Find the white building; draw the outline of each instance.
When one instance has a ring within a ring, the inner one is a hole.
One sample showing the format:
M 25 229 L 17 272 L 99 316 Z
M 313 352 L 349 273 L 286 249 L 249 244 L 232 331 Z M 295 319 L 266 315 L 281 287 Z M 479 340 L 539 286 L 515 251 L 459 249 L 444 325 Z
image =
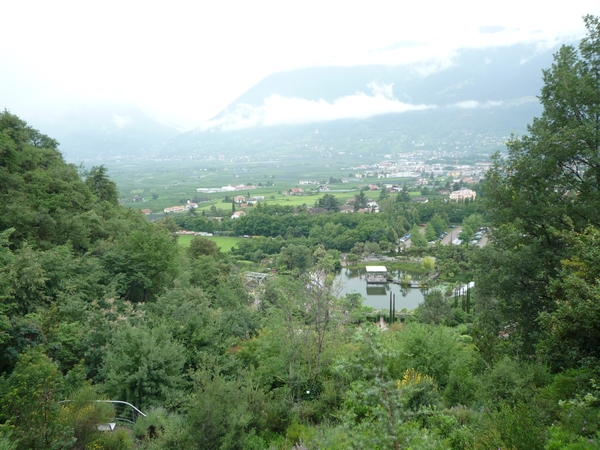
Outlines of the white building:
M 450 195 L 450 200 L 459 201 L 463 201 L 467 199 L 470 199 L 475 200 L 476 196 L 476 192 L 472 190 L 464 188 L 460 189 L 461 190 L 451 192 Z

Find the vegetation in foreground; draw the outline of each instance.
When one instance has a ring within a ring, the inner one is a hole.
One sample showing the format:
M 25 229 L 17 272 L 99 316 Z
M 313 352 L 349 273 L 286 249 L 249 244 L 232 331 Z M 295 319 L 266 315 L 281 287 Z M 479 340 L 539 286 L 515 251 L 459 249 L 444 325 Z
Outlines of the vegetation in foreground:
M 589 33 L 578 49 L 563 47 L 545 74 L 541 98 L 545 113 L 531 125 L 528 136 L 510 141 L 508 159 L 498 159 L 486 183 L 487 215 L 493 242 L 482 250 L 468 246 L 437 247 L 439 269 L 472 273 L 476 284 L 472 296 L 448 298 L 439 290 L 431 292 L 412 318 L 380 328 L 371 322 L 359 296 L 334 297 L 330 283 L 342 249 L 356 230 L 349 252 L 365 252 L 385 244 L 383 237 L 417 218 L 401 200 L 392 199 L 378 217 L 347 225 L 334 212 L 324 224 L 309 222 L 310 228 L 289 229 L 282 213 L 269 223 L 259 210 L 239 226 L 271 228 L 264 238 L 243 240 L 262 245 L 252 249 L 239 244 L 233 251 L 251 255 L 260 251 L 281 269 L 261 285 L 245 282 L 232 255 L 219 250 L 213 241 L 195 237 L 187 249 L 177 245 L 173 220 L 149 223 L 141 214 L 118 206 L 116 187 L 101 166 L 83 174 L 63 162 L 56 143 L 6 111 L 0 114 L 0 393 L 0 447 L 8 449 L 177 448 L 227 449 L 302 448 L 594 449 L 600 447 L 599 304 L 600 232 L 598 228 L 599 83 L 600 25 L 597 17 L 585 17 Z M 95 401 L 109 398 L 131 402 L 147 414 L 131 428 L 100 432 L 96 426 L 111 420 L 116 414 L 109 404 Z M 364 234 L 382 229 L 379 240 L 361 240 Z

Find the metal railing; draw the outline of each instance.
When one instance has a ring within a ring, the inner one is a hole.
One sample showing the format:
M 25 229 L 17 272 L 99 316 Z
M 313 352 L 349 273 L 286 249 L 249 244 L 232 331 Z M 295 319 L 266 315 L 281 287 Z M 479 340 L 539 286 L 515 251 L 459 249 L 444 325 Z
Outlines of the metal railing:
M 128 402 L 116 400 L 90 400 L 91 402 L 102 403 L 110 403 L 113 405 L 115 412 L 115 417 L 112 419 L 116 422 L 126 422 L 135 425 L 137 419 L 141 416 L 146 418 L 146 414 L 136 407 Z M 73 400 L 65 400 L 58 403 L 65 403 L 70 402 Z

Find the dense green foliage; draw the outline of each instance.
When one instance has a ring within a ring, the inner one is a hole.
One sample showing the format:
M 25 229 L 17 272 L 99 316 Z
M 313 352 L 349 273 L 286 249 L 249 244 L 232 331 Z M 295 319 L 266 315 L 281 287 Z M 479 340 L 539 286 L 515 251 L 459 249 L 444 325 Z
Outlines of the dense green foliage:
M 0 121 L 0 449 L 132 449 L 293 449 L 415 448 L 458 449 L 592 449 L 600 447 L 599 323 L 600 232 L 597 227 L 599 100 L 600 23 L 597 18 L 586 17 L 589 34 L 578 51 L 567 46 L 557 54 L 555 65 L 544 74 L 543 116 L 530 127 L 530 136 L 512 140 L 508 159 L 498 158 L 486 182 L 487 208 L 479 202 L 456 204 L 433 202 L 417 206 L 402 195 L 381 195 L 379 214 L 340 214 L 335 196 L 325 195 L 319 205 L 330 212 L 315 215 L 300 209 L 264 205 L 228 225 L 237 234 L 259 236 L 242 240 L 232 253 L 222 253 L 213 242 L 196 236 L 187 249 L 177 245 L 175 221 L 169 218 L 155 224 L 117 204 L 116 189 L 102 166 L 83 173 L 64 163 L 55 142 L 5 110 Z M 396 323 L 374 324 L 359 295 L 337 296 L 333 278 L 344 250 L 350 263 L 391 248 L 409 231 L 413 236 L 409 256 L 428 255 L 415 263 L 425 272 L 438 272 L 446 284 L 432 285 L 421 307 Z M 445 230 L 449 221 L 463 223 L 461 237 L 469 237 L 490 218 L 491 244 L 483 248 L 473 245 L 429 245 L 426 240 Z M 103 433 L 96 428 L 118 414 L 103 398 L 132 402 L 147 413 L 131 430 Z M 261 282 L 244 277 L 242 266 L 263 272 L 263 263 L 272 268 Z M 187 227 L 213 226 L 216 222 L 191 214 L 183 219 Z M 475 281 L 475 288 L 452 291 L 452 280 Z
M 496 230 L 494 247 L 484 254 L 480 264 L 487 269 L 480 274 L 481 297 L 498 299 L 498 308 L 505 324 L 509 321 L 517 324 L 517 330 L 524 350 L 530 353 L 548 329 L 541 326 L 552 322 L 538 320 L 540 313 L 552 315 L 555 309 L 564 310 L 561 306 L 561 294 L 557 294 L 556 283 L 569 276 L 567 266 L 561 272 L 562 261 L 577 259 L 582 246 L 571 243 L 590 226 L 594 229 L 600 226 L 598 211 L 600 139 L 600 24 L 598 18 L 587 16 L 585 20 L 589 34 L 581 42 L 578 50 L 571 46 L 565 46 L 556 54 L 552 67 L 544 72 L 544 85 L 540 98 L 545 112 L 529 126 L 529 135 L 511 140 L 508 145 L 509 153 L 506 159 L 498 157 L 488 177 L 486 196 L 489 201 L 488 212 L 493 219 Z M 565 358 L 572 363 L 582 355 Z M 587 238 L 592 238 L 595 233 L 590 231 Z M 561 363 L 556 368 L 569 367 Z

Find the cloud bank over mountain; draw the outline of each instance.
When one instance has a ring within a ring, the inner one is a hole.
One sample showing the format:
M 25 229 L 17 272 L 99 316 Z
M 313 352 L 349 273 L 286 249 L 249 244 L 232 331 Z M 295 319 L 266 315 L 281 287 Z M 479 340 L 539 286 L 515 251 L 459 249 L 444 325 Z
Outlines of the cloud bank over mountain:
M 224 131 L 241 129 L 260 126 L 291 125 L 329 121 L 340 119 L 363 119 L 383 114 L 398 113 L 435 108 L 435 105 L 404 103 L 395 98 L 393 94 L 393 86 L 389 84 L 381 84 L 373 81 L 367 85 L 371 93 L 359 92 L 338 98 L 331 102 L 322 99 L 316 100 L 309 100 L 301 98 L 285 97 L 278 94 L 273 94 L 264 100 L 261 105 L 255 106 L 243 103 L 237 105 L 234 110 L 204 123 L 200 128 L 202 131 L 217 129 Z

